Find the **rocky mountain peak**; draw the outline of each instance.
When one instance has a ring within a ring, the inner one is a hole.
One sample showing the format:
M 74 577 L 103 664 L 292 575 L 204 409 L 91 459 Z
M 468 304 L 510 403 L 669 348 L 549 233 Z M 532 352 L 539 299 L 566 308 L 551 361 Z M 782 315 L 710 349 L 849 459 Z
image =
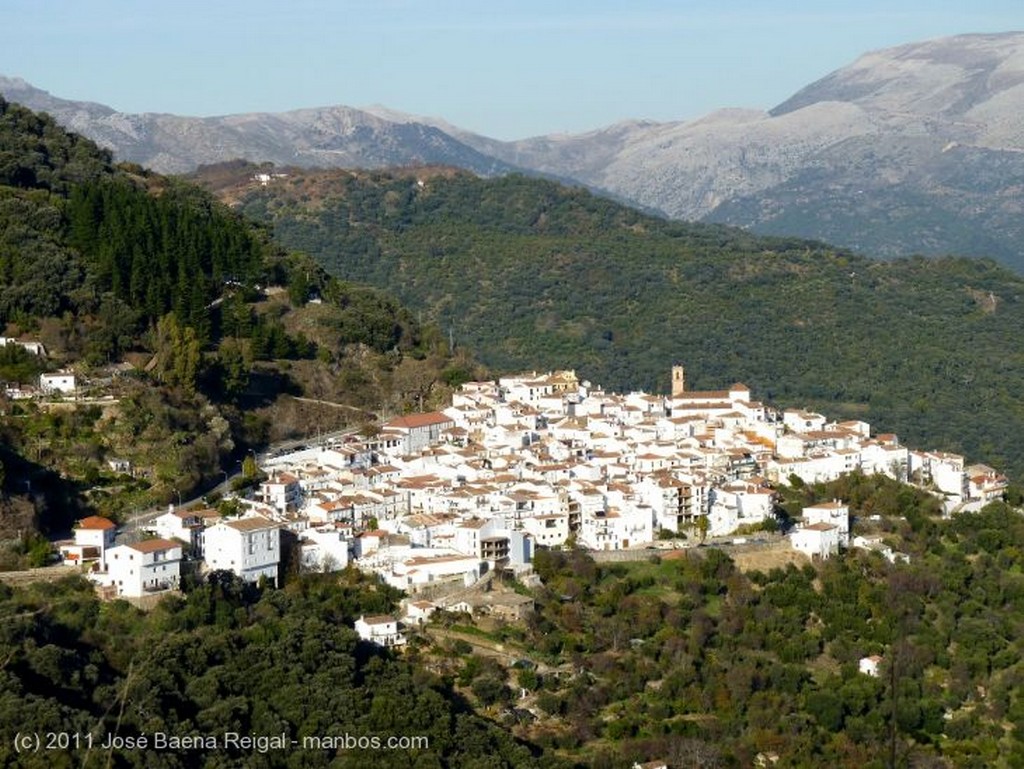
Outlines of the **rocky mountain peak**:
M 905 45 L 865 54 L 852 63 L 809 85 L 769 112 L 773 116 L 778 117 L 820 102 L 850 102 L 872 111 L 896 113 L 911 113 L 918 117 L 964 118 L 990 101 L 1010 97 L 1024 107 L 1024 33 L 964 35 Z

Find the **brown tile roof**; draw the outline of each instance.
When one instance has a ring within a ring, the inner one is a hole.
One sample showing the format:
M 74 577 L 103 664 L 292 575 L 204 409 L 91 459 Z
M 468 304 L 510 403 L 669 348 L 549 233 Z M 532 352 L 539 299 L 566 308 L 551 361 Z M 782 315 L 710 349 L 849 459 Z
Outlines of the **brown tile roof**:
M 375 616 L 365 616 L 361 619 L 368 625 L 383 625 L 397 622 L 397 619 L 391 616 L 385 615 L 377 615 Z
M 172 540 L 162 539 L 152 539 L 128 545 L 128 547 L 141 553 L 150 553 L 175 548 L 181 548 L 181 543 Z
M 88 530 L 107 530 L 115 528 L 116 524 L 109 519 L 98 516 L 89 516 L 80 520 L 76 528 Z
M 803 527 L 804 530 L 816 531 L 821 532 L 829 531 L 839 528 L 833 525 L 824 523 L 815 523 Z
M 454 422 L 451 418 L 440 412 L 427 412 L 429 413 L 413 414 L 407 415 L 395 418 L 385 424 L 385 427 L 391 427 L 408 429 L 419 428 L 433 425 L 437 425 Z
M 255 516 L 247 518 L 239 519 L 225 522 L 226 525 L 240 532 L 249 532 L 262 530 L 266 529 L 277 528 L 277 524 L 270 520 L 261 516 Z

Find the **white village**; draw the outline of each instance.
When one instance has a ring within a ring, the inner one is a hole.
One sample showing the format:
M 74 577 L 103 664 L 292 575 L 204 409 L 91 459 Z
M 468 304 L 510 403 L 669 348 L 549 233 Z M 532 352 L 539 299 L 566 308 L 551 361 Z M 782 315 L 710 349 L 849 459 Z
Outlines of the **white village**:
M 513 376 L 462 385 L 447 409 L 392 418 L 370 437 L 356 435 L 260 460 L 265 479 L 251 495 L 237 499 L 242 515 L 226 519 L 217 510 L 172 508 L 155 519 L 149 539 L 115 545 L 115 525 L 95 515 L 78 522 L 74 541 L 61 546 L 65 563 L 90 564 L 89 576 L 108 597 L 139 597 L 177 588 L 184 563 L 195 563 L 202 571 L 226 570 L 247 581 L 278 584 L 284 538 L 294 541 L 302 568 L 321 572 L 356 567 L 409 594 L 402 616 L 362 617 L 355 625 L 363 639 L 389 647 L 405 643 L 400 624 L 420 624 L 437 608 L 519 619 L 533 608 L 530 597 L 485 588 L 495 574 L 508 574 L 529 583 L 535 548 L 581 547 L 591 551 L 646 551 L 661 547 L 689 547 L 722 537 L 741 544 L 751 532 L 774 529 L 777 483 L 822 483 L 852 472 L 880 473 L 928 490 L 940 499 L 947 514 L 978 508 L 1004 494 L 1008 479 L 984 464 L 967 466 L 961 455 L 907 448 L 892 434 L 873 435 L 867 422 L 832 422 L 821 414 L 798 410 L 779 411 L 756 400 L 742 383 L 717 391 L 689 391 L 683 366 L 673 366 L 670 395 L 608 393 L 568 371 Z M 826 559 L 851 546 L 878 549 L 890 560 L 906 556 L 887 549 L 876 539 L 851 536 L 850 510 L 844 500 L 804 507 L 800 521 L 787 534 L 790 546 L 810 559 Z

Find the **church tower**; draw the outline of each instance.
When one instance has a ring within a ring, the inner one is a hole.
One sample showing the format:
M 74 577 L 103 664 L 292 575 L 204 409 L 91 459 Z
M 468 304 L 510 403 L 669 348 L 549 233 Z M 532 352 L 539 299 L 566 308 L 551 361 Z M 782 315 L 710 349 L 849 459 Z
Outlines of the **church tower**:
M 684 367 L 681 365 L 674 365 L 672 368 L 672 386 L 671 393 L 672 397 L 676 397 L 685 392 L 685 382 Z

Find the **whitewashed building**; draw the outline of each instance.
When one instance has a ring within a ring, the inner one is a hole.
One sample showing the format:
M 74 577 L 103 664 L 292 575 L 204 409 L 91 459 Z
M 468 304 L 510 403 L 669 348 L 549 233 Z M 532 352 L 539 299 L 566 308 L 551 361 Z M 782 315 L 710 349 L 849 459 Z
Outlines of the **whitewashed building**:
M 279 525 L 260 515 L 220 522 L 206 529 L 204 536 L 204 559 L 208 569 L 231 571 L 246 581 L 257 582 L 263 577 L 277 585 L 280 556 L 280 530 Z
M 60 550 L 65 564 L 72 565 L 80 565 L 91 562 L 98 563 L 100 570 L 105 569 L 105 553 L 114 546 L 116 530 L 116 526 L 111 520 L 98 516 L 89 516 L 80 520 L 74 528 L 74 541 L 61 545 Z
M 302 563 L 305 568 L 318 571 L 337 571 L 345 569 L 349 565 L 352 543 L 349 535 L 350 529 L 337 527 L 332 524 L 304 530 L 300 538 L 300 546 L 302 550 Z
M 404 645 L 406 641 L 405 637 L 400 633 L 397 619 L 387 615 L 365 617 L 361 616 L 354 624 L 354 628 L 361 640 L 387 648 Z
M 39 386 L 41 391 L 45 394 L 52 394 L 56 393 L 67 394 L 74 394 L 77 385 L 75 374 L 68 372 L 42 373 L 39 378 Z
M 817 523 L 804 526 L 794 531 L 791 536 L 791 540 L 793 548 L 813 559 L 826 559 L 838 553 L 840 544 L 839 529 L 836 525 L 822 523 Z
M 832 501 L 806 507 L 802 511 L 802 518 L 805 525 L 822 523 L 836 526 L 839 531 L 839 540 L 841 545 L 845 547 L 849 545 L 850 523 L 849 505 L 838 500 Z
M 95 574 L 92 578 L 101 584 L 114 587 L 118 596 L 135 597 L 176 588 L 179 584 L 182 549 L 180 542 L 163 539 L 153 539 L 137 543 L 113 547 L 107 552 L 106 571 Z

